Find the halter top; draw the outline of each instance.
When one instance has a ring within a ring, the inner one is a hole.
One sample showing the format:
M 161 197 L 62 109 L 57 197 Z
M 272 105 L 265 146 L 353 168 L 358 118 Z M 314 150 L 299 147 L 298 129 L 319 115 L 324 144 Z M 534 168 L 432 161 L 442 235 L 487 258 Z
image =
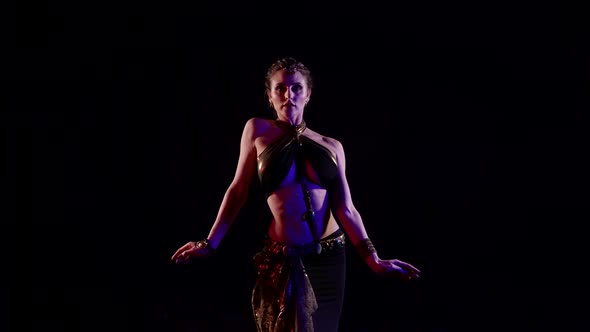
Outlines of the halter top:
M 306 128 L 305 121 L 295 127 L 283 121 L 276 121 L 276 124 L 284 131 L 283 135 L 266 147 L 258 157 L 258 174 L 262 190 L 266 198 L 279 188 L 282 182 L 295 162 L 298 171 L 307 180 L 313 182 L 329 190 L 333 190 L 338 173 L 336 157 L 329 149 L 302 134 Z M 316 174 L 319 181 L 313 181 L 309 174 L 302 169 L 306 165 L 311 165 L 311 167 Z

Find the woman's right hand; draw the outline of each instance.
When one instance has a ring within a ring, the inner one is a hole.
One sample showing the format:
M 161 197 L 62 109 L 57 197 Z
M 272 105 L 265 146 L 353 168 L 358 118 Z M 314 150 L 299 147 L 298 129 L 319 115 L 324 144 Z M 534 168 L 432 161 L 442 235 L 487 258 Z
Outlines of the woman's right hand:
M 188 263 L 191 259 L 199 257 L 208 257 L 213 254 L 213 250 L 210 246 L 205 240 L 195 242 L 193 241 L 188 242 L 176 251 L 170 259 L 177 264 L 181 264 Z

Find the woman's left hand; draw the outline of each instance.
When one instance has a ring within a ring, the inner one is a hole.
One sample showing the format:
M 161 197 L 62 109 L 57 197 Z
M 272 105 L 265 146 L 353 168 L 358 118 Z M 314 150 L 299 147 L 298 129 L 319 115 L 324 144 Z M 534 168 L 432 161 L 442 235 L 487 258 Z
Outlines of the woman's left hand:
M 369 267 L 376 273 L 380 275 L 396 277 L 402 279 L 407 280 L 420 279 L 420 270 L 408 263 L 397 259 L 383 260 L 378 258 L 374 259 L 369 258 L 368 263 Z

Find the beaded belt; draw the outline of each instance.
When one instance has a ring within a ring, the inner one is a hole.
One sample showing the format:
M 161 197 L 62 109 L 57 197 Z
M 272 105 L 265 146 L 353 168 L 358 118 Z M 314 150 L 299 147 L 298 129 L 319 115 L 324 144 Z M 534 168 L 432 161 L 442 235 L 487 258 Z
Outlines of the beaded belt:
M 265 244 L 265 249 L 263 250 L 277 255 L 280 252 L 288 256 L 296 256 L 294 255 L 302 256 L 314 253 L 323 253 L 343 248 L 345 244 L 345 235 L 342 234 L 334 238 L 320 240 L 319 245 L 322 251 L 318 252 L 317 248 L 318 244 L 312 242 L 307 244 L 299 245 L 288 245 L 282 242 L 270 239 L 271 238 L 266 239 Z

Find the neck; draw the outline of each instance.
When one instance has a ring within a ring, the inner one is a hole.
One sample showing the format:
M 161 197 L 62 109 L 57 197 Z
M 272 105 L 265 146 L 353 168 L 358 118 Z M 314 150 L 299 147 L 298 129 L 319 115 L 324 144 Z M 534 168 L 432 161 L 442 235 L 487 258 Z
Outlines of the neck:
M 291 125 L 292 126 L 298 126 L 304 123 L 305 123 L 302 117 L 290 118 L 279 118 L 281 117 L 277 118 L 277 121 L 287 123 Z
M 276 122 L 279 127 L 287 127 L 293 129 L 294 129 L 297 134 L 301 134 L 306 128 L 306 124 L 304 120 L 302 120 L 296 125 L 295 125 L 291 122 L 279 119 L 277 119 Z

